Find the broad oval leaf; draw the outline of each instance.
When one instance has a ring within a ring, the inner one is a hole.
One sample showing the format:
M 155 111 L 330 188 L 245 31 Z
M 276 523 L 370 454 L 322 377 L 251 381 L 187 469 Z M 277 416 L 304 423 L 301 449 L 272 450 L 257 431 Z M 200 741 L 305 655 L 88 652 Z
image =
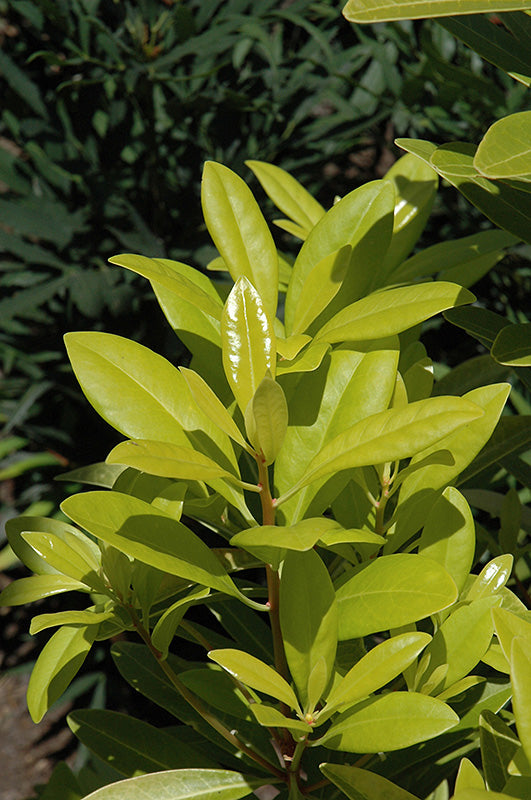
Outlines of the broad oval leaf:
M 281 385 L 267 375 L 262 380 L 247 407 L 245 415 L 246 426 L 249 439 L 258 452 L 261 453 L 267 465 L 272 464 L 275 460 L 283 444 L 288 425 L 288 406 Z
M 410 554 L 397 554 L 378 558 L 355 569 L 353 574 L 339 586 L 336 593 L 339 616 L 339 640 L 362 637 L 374 633 L 397 628 L 424 618 L 452 605 L 457 598 L 457 588 L 452 578 L 440 564 L 422 556 Z
M 491 354 L 498 363 L 515 367 L 522 367 L 531 366 L 531 323 L 523 323 L 506 326 L 498 333 L 491 349 Z
M 365 769 L 339 764 L 326 763 L 320 765 L 320 771 L 333 783 L 351 800 L 419 800 L 402 788 L 392 783 L 386 778 L 378 774 Z
M 474 165 L 480 173 L 491 179 L 507 179 L 514 178 L 521 181 L 531 181 L 531 150 L 529 142 L 529 133 L 531 129 L 531 111 L 523 111 L 508 115 L 498 120 L 490 127 L 479 144 L 474 160 Z
M 215 764 L 181 740 L 178 744 L 172 735 L 130 715 L 102 709 L 84 709 L 75 711 L 68 715 L 68 725 L 77 738 L 93 753 L 122 775 L 129 776 L 185 767 L 209 767 Z
M 206 162 L 203 173 L 201 195 L 204 217 L 210 234 L 217 248 L 225 262 L 234 281 L 244 276 L 252 283 L 262 298 L 267 312 L 272 320 L 276 314 L 278 290 L 278 258 L 276 248 L 270 231 L 251 191 L 241 178 L 225 166 L 214 162 Z
M 337 646 L 337 623 L 338 615 L 336 599 L 329 573 L 322 560 L 314 550 L 302 552 L 288 551 L 282 566 L 280 584 L 280 624 L 282 632 L 287 663 L 303 705 L 308 702 L 308 682 L 313 669 L 320 658 L 324 658 L 326 667 L 319 696 L 325 691 L 327 683 L 331 679 Z M 304 608 L 304 615 L 301 620 L 300 610 Z
M 222 341 L 223 363 L 227 379 L 241 410 L 244 414 L 248 404 L 254 395 L 260 383 L 268 371 L 275 377 L 276 355 L 276 344 L 274 332 L 259 294 L 246 278 L 242 277 L 238 280 L 227 299 L 222 315 Z
M 514 557 L 510 554 L 504 554 L 494 558 L 485 565 L 468 590 L 465 595 L 466 600 L 471 601 L 498 593 L 505 585 L 510 577 L 514 561 Z
M 290 685 L 273 668 L 254 656 L 242 651 L 234 649 L 211 650 L 208 654 L 209 658 L 221 666 L 236 678 L 244 684 L 279 700 L 295 710 L 300 710 L 297 698 Z
M 95 491 L 76 495 L 66 499 L 61 506 L 64 513 L 95 536 L 112 545 L 129 556 L 163 571 L 243 599 L 241 595 L 215 555 L 199 538 L 181 523 L 160 512 L 151 505 L 131 496 L 116 492 Z
M 439 281 L 389 289 L 371 294 L 344 308 L 325 324 L 314 337 L 316 341 L 324 340 L 330 343 L 345 341 L 359 341 L 382 338 L 402 332 L 446 309 L 475 301 L 474 295 L 456 284 Z
M 64 626 L 54 633 L 41 652 L 33 668 L 28 686 L 27 695 L 28 710 L 34 722 L 38 723 L 54 702 L 61 696 L 75 676 L 82 665 L 88 653 L 97 634 L 99 625 L 89 626 Z
M 239 773 L 227 770 L 209 769 L 176 769 L 134 777 L 105 786 L 88 795 L 84 800 L 163 800 L 214 800 L 238 800 L 250 794 L 257 788 L 266 782 L 264 778 L 247 777 Z M 266 780 L 271 784 L 271 779 Z
M 349 711 L 339 715 L 319 743 L 330 749 L 358 753 L 374 753 L 382 751 L 387 752 L 407 747 L 432 738 L 441 734 L 453 727 L 459 722 L 459 718 L 450 707 L 433 697 L 411 692 L 394 692 L 375 697 L 361 703 Z

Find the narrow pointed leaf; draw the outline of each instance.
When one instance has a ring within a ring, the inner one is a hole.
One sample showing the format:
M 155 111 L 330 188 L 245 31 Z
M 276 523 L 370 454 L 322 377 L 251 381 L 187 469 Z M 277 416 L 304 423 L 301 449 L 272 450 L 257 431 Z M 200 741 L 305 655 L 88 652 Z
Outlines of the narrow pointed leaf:
M 9 544 L 18 557 L 30 570 L 38 575 L 60 575 L 58 571 L 36 553 L 36 552 L 25 540 L 21 534 L 34 531 L 51 534 L 63 540 L 68 534 L 85 539 L 87 538 L 71 525 L 59 520 L 37 516 L 23 516 L 7 520 L 6 525 L 6 532 Z
M 453 580 L 443 567 L 430 559 L 410 554 L 398 554 L 389 556 L 383 556 L 356 569 L 353 575 L 338 588 L 336 593 L 339 613 L 339 640 L 362 637 L 374 633 L 399 627 L 424 618 L 450 606 L 457 598 L 457 589 Z
M 435 698 L 411 692 L 395 692 L 375 697 L 361 703 L 349 711 L 338 715 L 325 735 L 319 742 L 330 749 L 358 753 L 372 753 L 401 749 L 437 736 L 452 728 L 459 722 L 459 718 L 451 708 Z
M 278 256 L 272 236 L 261 212 L 250 190 L 241 178 L 225 166 L 212 162 L 206 162 L 203 173 L 201 196 L 204 216 L 210 234 L 218 250 L 225 262 L 234 281 L 244 276 L 250 281 L 262 298 L 267 312 L 271 319 L 276 316 L 278 288 Z
M 251 688 L 264 693 L 279 700 L 295 710 L 300 709 L 296 696 L 291 687 L 274 669 L 257 658 L 243 651 L 232 649 L 222 649 L 220 650 L 213 650 L 208 653 L 209 658 L 221 666 L 240 681 Z
M 105 583 L 92 564 L 86 560 L 76 547 L 72 546 L 58 537 L 50 534 L 32 531 L 22 535 L 26 542 L 46 561 L 61 573 L 84 584 L 95 591 L 105 594 L 106 590 Z
M 320 765 L 320 769 L 326 778 L 336 785 L 350 800 L 419 800 L 404 789 L 392 783 L 386 778 L 376 773 L 355 767 L 339 764 L 326 763 Z
M 363 23 L 388 21 L 402 19 L 411 19 L 431 17 L 450 16 L 461 14 L 473 14 L 509 11 L 528 7 L 528 3 L 521 0 L 349 0 L 342 12 L 349 21 Z
M 247 278 L 240 278 L 230 293 L 223 311 L 222 322 L 223 361 L 227 379 L 243 413 L 262 380 L 268 371 L 275 377 L 276 353 L 275 335 L 260 297 Z
M 134 777 L 101 788 L 87 796 L 84 800 L 238 800 L 252 793 L 255 789 L 264 784 L 264 778 L 247 777 L 239 773 L 226 770 L 198 769 L 177 769 Z
M 181 621 L 189 606 L 195 603 L 196 601 L 205 597 L 209 594 L 209 589 L 205 588 L 199 587 L 169 606 L 158 620 L 152 632 L 151 637 L 152 644 L 161 654 L 163 658 L 167 658 L 169 646 Z
M 274 462 L 283 444 L 288 425 L 288 409 L 286 399 L 281 385 L 266 375 L 260 383 L 246 410 L 246 425 L 249 439 L 258 452 L 262 453 L 267 465 Z
M 73 590 L 88 592 L 89 588 L 85 583 L 57 573 L 46 575 L 37 575 L 16 580 L 9 584 L 0 594 L 0 606 L 15 606 L 33 602 L 46 597 Z
M 90 492 L 80 495 L 75 495 L 65 500 L 62 506 L 63 512 L 95 536 L 112 545 L 126 554 L 160 570 L 241 598 L 240 594 L 214 554 L 195 534 L 179 522 L 158 511 L 151 505 L 136 498 L 116 492 Z
M 325 213 L 325 210 L 301 184 L 286 171 L 274 165 L 260 161 L 249 160 L 245 162 L 259 180 L 264 190 L 279 209 L 308 233 Z
M 263 704 L 257 704 L 251 705 L 251 710 L 259 724 L 268 727 L 276 727 L 285 728 L 296 734 L 295 739 L 302 738 L 312 732 L 312 727 L 307 723 L 301 720 L 290 718 L 285 716 L 276 708 Z
M 456 284 L 439 281 L 429 283 L 391 289 L 371 294 L 346 307 L 332 318 L 316 335 L 316 341 L 324 340 L 330 343 L 345 341 L 358 341 L 381 338 L 402 332 L 446 309 L 474 301 L 474 295 Z
M 52 613 L 41 614 L 33 617 L 30 627 L 30 634 L 34 635 L 43 630 L 53 627 L 57 627 L 63 625 L 89 626 L 98 624 L 108 619 L 115 617 L 114 610 L 100 611 L 93 609 L 87 609 L 83 611 L 63 611 Z

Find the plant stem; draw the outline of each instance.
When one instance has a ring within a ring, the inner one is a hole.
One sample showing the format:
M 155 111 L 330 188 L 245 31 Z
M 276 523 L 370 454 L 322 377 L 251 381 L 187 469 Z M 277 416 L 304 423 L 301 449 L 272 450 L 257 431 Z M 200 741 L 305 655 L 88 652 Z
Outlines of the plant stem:
M 172 684 L 179 693 L 194 709 L 197 713 L 226 740 L 237 749 L 241 751 L 272 774 L 285 781 L 285 773 L 247 745 L 240 741 L 236 735 L 230 731 L 203 705 L 202 701 L 183 684 L 165 659 L 162 658 L 161 654 L 153 645 L 149 632 L 142 624 L 134 608 L 128 605 L 127 609 L 136 630 Z

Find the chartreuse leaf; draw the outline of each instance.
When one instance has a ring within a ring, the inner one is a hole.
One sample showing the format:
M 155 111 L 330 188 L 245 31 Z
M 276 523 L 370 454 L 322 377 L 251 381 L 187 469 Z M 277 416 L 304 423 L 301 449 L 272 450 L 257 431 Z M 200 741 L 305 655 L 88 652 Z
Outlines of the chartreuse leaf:
M 211 650 L 208 654 L 209 658 L 224 668 L 228 672 L 244 684 L 256 690 L 264 693 L 281 701 L 296 711 L 300 710 L 297 698 L 291 687 L 284 678 L 271 667 L 259 659 L 243 651 L 232 649 Z
M 6 532 L 9 544 L 17 556 L 30 570 L 38 575 L 56 575 L 60 574 L 57 569 L 53 567 L 46 561 L 27 543 L 21 534 L 35 531 L 41 533 L 47 533 L 64 540 L 66 534 L 77 536 L 78 540 L 87 538 L 71 525 L 60 520 L 35 516 L 20 516 L 6 521 Z M 97 546 L 89 542 L 85 547 L 95 547 L 97 552 Z M 97 559 L 96 552 L 93 556 Z
M 434 146 L 429 155 L 429 163 L 439 174 L 460 191 L 463 195 L 495 224 L 525 241 L 530 241 L 531 195 L 528 191 L 523 191 L 500 181 L 493 181 L 479 174 L 474 165 L 475 145 L 461 142 L 454 142 L 437 147 Z M 422 141 L 406 139 L 397 139 L 397 145 L 422 157 L 427 157 L 427 148 Z
M 437 463 L 429 464 L 409 475 L 402 485 L 396 515 L 396 527 L 387 538 L 386 551 L 394 552 L 398 548 L 423 526 L 434 502 L 436 491 L 453 482 L 456 478 L 475 457 L 488 441 L 494 430 L 504 407 L 510 388 L 508 384 L 497 384 L 473 390 L 465 395 L 464 399 L 471 401 L 485 411 L 483 415 L 450 433 L 432 445 L 418 453 L 411 459 L 410 466 L 415 466 L 438 450 L 447 450 L 453 455 L 452 464 Z
M 472 788 L 465 788 L 452 796 L 452 800 L 513 800 L 514 797 L 504 793 L 496 792 L 492 792 L 486 789 Z
M 85 709 L 72 712 L 68 717 L 68 725 L 79 741 L 111 767 L 123 775 L 130 776 L 178 768 L 185 766 L 209 768 L 215 764 L 181 740 L 177 746 L 173 736 L 149 724 L 129 715 L 101 709 Z
M 61 696 L 75 676 L 83 663 L 97 634 L 99 625 L 89 626 L 65 626 L 54 633 L 41 652 L 33 668 L 28 686 L 27 695 L 28 710 L 34 722 L 38 723 L 54 702 Z
M 76 610 L 42 614 L 33 617 L 30 626 L 30 634 L 34 635 L 43 630 L 62 625 L 79 625 L 88 626 L 98 624 L 108 619 L 117 617 L 112 609 L 102 610 L 101 606 L 97 610 L 94 606 L 82 611 Z
M 9 584 L 0 594 L 0 606 L 14 606 L 29 603 L 53 595 L 74 590 L 88 592 L 89 588 L 86 584 L 58 573 L 39 575 L 18 579 Z
M 396 677 L 411 664 L 431 640 L 431 635 L 416 631 L 395 636 L 377 645 L 358 661 L 335 687 L 328 696 L 326 705 L 322 713 L 323 717 L 327 718 L 333 711 L 362 699 L 384 686 Z
M 116 492 L 95 492 L 75 495 L 66 499 L 62 505 L 63 512 L 95 536 L 112 545 L 129 556 L 153 567 L 239 598 L 244 599 L 211 550 L 193 533 L 181 523 L 160 512 L 151 505 L 137 498 Z
M 300 227 L 307 235 L 325 213 L 325 209 L 313 197 L 294 177 L 284 170 L 276 166 L 262 161 L 248 160 L 246 164 L 258 179 L 264 190 L 276 206 Z
M 277 352 L 282 360 L 292 361 L 312 339 L 308 334 L 293 334 L 286 339 L 280 339 L 277 335 Z
M 216 425 L 243 448 L 248 450 L 250 449 L 242 434 L 231 416 L 219 399 L 202 377 L 192 370 L 182 367 L 178 367 L 187 384 L 195 401 L 203 413 Z
M 475 527 L 471 511 L 465 498 L 454 487 L 447 487 L 434 504 L 425 523 L 419 543 L 418 550 L 419 554 L 439 562 L 453 578 L 460 592 L 463 587 L 474 562 L 475 544 Z
M 504 554 L 494 558 L 485 565 L 466 593 L 464 599 L 470 601 L 498 593 L 507 582 L 510 576 L 513 567 L 514 557 L 510 554 Z
M 531 366 L 531 323 L 525 323 L 506 326 L 498 333 L 492 347 L 491 352 L 492 357 L 499 363 L 516 367 L 522 367 Z
M 418 157 L 408 154 L 398 160 L 385 175 L 385 180 L 392 181 L 396 192 L 393 231 L 392 239 L 385 257 L 382 273 L 373 288 L 384 285 L 385 279 L 409 254 L 417 242 L 425 226 L 432 208 L 438 185 L 438 177 L 436 172 Z
M 260 297 L 247 278 L 243 277 L 238 279 L 227 299 L 223 312 L 221 328 L 222 338 L 223 363 L 227 379 L 240 408 L 244 412 L 262 380 L 268 371 L 275 377 L 276 353 L 275 335 L 264 306 Z
M 362 420 L 332 439 L 312 460 L 303 476 L 279 502 L 308 484 L 338 471 L 378 463 L 393 461 L 409 457 L 445 438 L 446 436 L 483 415 L 482 409 L 464 398 L 450 397 L 436 397 L 411 403 L 405 407 L 386 410 Z
M 303 552 L 288 551 L 282 566 L 280 585 L 280 624 L 284 641 L 284 647 L 288 666 L 302 704 L 306 706 L 308 699 L 308 682 L 313 669 L 320 658 L 324 658 L 326 668 L 322 673 L 322 683 L 318 691 L 313 687 L 314 694 L 321 696 L 332 676 L 337 645 L 337 605 L 334 591 L 328 571 L 316 551 L 311 550 Z M 314 711 L 306 707 L 305 711 Z
M 373 181 L 355 189 L 333 206 L 317 223 L 304 243 L 296 259 L 286 297 L 285 314 L 286 333 L 290 334 L 293 328 L 295 311 L 304 285 L 313 269 L 324 259 L 348 244 L 352 247 L 348 275 L 334 300 L 338 308 L 329 307 L 332 313 L 362 296 L 376 272 L 380 270 L 392 233 L 394 204 L 394 191 L 390 183 L 383 181 Z
M 389 289 L 374 293 L 342 309 L 319 330 L 315 337 L 316 341 L 324 340 L 330 343 L 345 341 L 358 341 L 381 338 L 402 332 L 446 309 L 474 301 L 474 295 L 456 284 L 438 281 L 423 284 Z
M 206 162 L 203 171 L 201 195 L 204 217 L 209 232 L 235 283 L 244 275 L 262 298 L 267 313 L 272 320 L 276 316 L 278 289 L 278 257 L 274 242 L 266 222 L 250 190 L 241 178 L 225 166 L 214 162 Z
M 297 334 L 306 331 L 309 326 L 327 306 L 340 289 L 349 267 L 352 249 L 350 245 L 345 245 L 321 259 L 313 268 L 307 277 L 302 287 L 293 315 L 293 326 L 292 333 Z
M 209 769 L 192 769 L 171 770 L 138 776 L 105 786 L 88 795 L 84 800 L 137 800 L 238 800 L 250 794 L 265 782 L 270 783 L 275 781 L 270 779 L 247 777 L 240 773 L 227 770 Z
M 336 785 L 350 800 L 419 800 L 404 789 L 392 783 L 386 778 L 376 773 L 355 767 L 339 764 L 325 763 L 320 765 L 320 769 L 326 778 Z
M 501 597 L 486 597 L 474 601 L 468 605 L 462 605 L 451 613 L 438 629 L 423 655 L 423 659 L 428 665 L 419 664 L 419 674 L 424 669 L 415 688 L 425 693 L 439 694 L 468 674 L 479 662 L 489 647 L 493 633 L 493 624 L 490 610 L 501 603 Z M 441 666 L 448 666 L 440 680 L 434 680 L 435 671 Z
M 363 23 L 388 21 L 402 19 L 410 19 L 468 14 L 509 11 L 528 7 L 528 3 L 516 0 L 349 0 L 343 10 L 343 14 L 349 21 Z
M 275 463 L 275 481 L 277 492 L 282 495 L 294 486 L 304 474 L 313 458 L 330 439 L 370 415 L 387 408 L 394 390 L 399 353 L 397 338 L 374 342 L 352 348 L 348 347 L 335 349 L 317 371 L 301 376 L 294 388 L 296 400 L 292 403 L 289 394 L 290 418 L 284 445 Z M 298 496 L 281 507 L 287 523 L 298 522 L 308 511 L 310 516 L 323 510 L 315 511 L 310 506 L 323 484 L 317 482 L 301 491 Z M 331 499 L 326 497 L 325 508 Z
M 221 318 L 223 304 L 219 296 L 207 293 L 185 275 L 178 271 L 179 263 L 166 259 L 154 259 L 139 255 L 123 254 L 109 258 L 110 263 L 117 264 L 145 277 L 177 295 L 179 299 L 196 307 L 201 311 L 219 322 Z
M 511 682 L 513 689 L 513 709 L 519 738 L 527 758 L 531 763 L 531 716 L 529 712 L 531 705 L 531 639 L 528 634 L 525 638 L 517 635 L 512 641 L 510 654 Z
M 228 480 L 240 486 L 244 485 L 235 475 L 219 466 L 215 461 L 190 447 L 185 447 L 161 441 L 139 440 L 134 440 L 119 443 L 106 458 L 109 464 L 125 464 L 138 470 L 153 475 L 183 480 L 204 481 L 209 484 L 219 478 Z M 246 484 L 246 488 L 251 488 Z
M 94 563 L 89 563 L 77 546 L 78 537 L 73 538 L 72 544 L 68 543 L 53 534 L 32 531 L 22 534 L 22 537 L 38 554 L 42 558 L 61 573 L 75 580 L 85 584 L 95 591 L 105 594 L 106 590 L 105 583 L 94 567 Z
M 285 728 L 296 734 L 296 738 L 302 738 L 312 732 L 312 728 L 309 723 L 302 720 L 290 718 L 281 713 L 278 709 L 263 703 L 256 703 L 251 706 L 252 712 L 259 724 L 268 727 L 278 727 Z
M 288 408 L 283 388 L 267 374 L 260 383 L 246 409 L 245 420 L 248 437 L 255 448 L 264 458 L 267 465 L 274 462 L 283 444 L 288 425 Z
M 327 353 L 330 349 L 330 345 L 326 342 L 312 343 L 291 360 L 280 360 L 277 365 L 277 375 L 281 375 L 300 372 L 310 372 L 318 369 Z
M 525 639 L 531 639 L 531 613 L 528 613 L 528 618 L 526 619 L 503 608 L 495 608 L 492 613 L 497 636 L 506 659 L 510 661 L 512 643 L 513 639 L 519 636 Z
M 319 740 L 319 744 L 324 745 L 330 749 L 358 753 L 373 753 L 401 749 L 437 736 L 459 723 L 459 718 L 451 708 L 435 698 L 412 692 L 393 692 L 367 699 L 335 718 L 325 735 Z
M 485 788 L 485 784 L 480 772 L 468 758 L 462 758 L 460 762 L 459 768 L 455 784 L 455 792 L 467 789 L 478 789 L 482 790 Z
M 339 586 L 336 593 L 339 616 L 339 640 L 357 638 L 381 631 L 399 627 L 424 618 L 451 605 L 457 598 L 457 589 L 452 578 L 440 564 L 422 556 L 407 554 L 397 554 L 378 558 L 355 569 L 347 580 Z
M 487 710 L 481 713 L 479 729 L 482 759 L 482 763 L 487 785 L 490 790 L 497 791 L 503 790 L 509 777 L 508 768 L 511 761 L 520 747 L 520 743 L 517 737 L 507 725 L 501 719 L 491 712 Z
M 531 111 L 523 111 L 508 115 L 498 120 L 489 128 L 479 145 L 474 158 L 474 165 L 479 172 L 487 178 L 496 179 L 514 179 L 531 182 L 531 150 L 529 142 L 529 132 L 531 128 Z
M 181 621 L 189 606 L 195 603 L 209 594 L 209 588 L 198 587 L 169 606 L 158 620 L 152 632 L 151 637 L 152 644 L 161 654 L 163 658 L 167 658 L 169 646 Z

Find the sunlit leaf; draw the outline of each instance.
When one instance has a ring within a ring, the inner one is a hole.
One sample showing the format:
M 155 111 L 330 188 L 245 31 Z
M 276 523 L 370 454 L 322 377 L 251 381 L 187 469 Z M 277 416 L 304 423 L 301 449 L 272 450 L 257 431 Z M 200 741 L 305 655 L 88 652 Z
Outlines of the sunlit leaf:
M 529 141 L 529 132 L 531 128 L 531 111 L 516 112 L 496 121 L 487 131 L 479 145 L 474 158 L 474 165 L 479 172 L 489 179 L 507 179 L 514 178 L 520 181 L 531 181 L 531 149 Z
M 402 788 L 392 783 L 386 778 L 378 774 L 365 769 L 339 764 L 326 763 L 320 765 L 321 772 L 333 783 L 351 800 L 418 800 L 414 796 Z
M 234 649 L 226 649 L 222 650 L 211 650 L 208 654 L 209 658 L 221 666 L 240 681 L 254 689 L 269 695 L 283 702 L 293 709 L 298 711 L 299 705 L 296 697 L 290 686 L 274 669 L 257 658 L 243 651 Z

